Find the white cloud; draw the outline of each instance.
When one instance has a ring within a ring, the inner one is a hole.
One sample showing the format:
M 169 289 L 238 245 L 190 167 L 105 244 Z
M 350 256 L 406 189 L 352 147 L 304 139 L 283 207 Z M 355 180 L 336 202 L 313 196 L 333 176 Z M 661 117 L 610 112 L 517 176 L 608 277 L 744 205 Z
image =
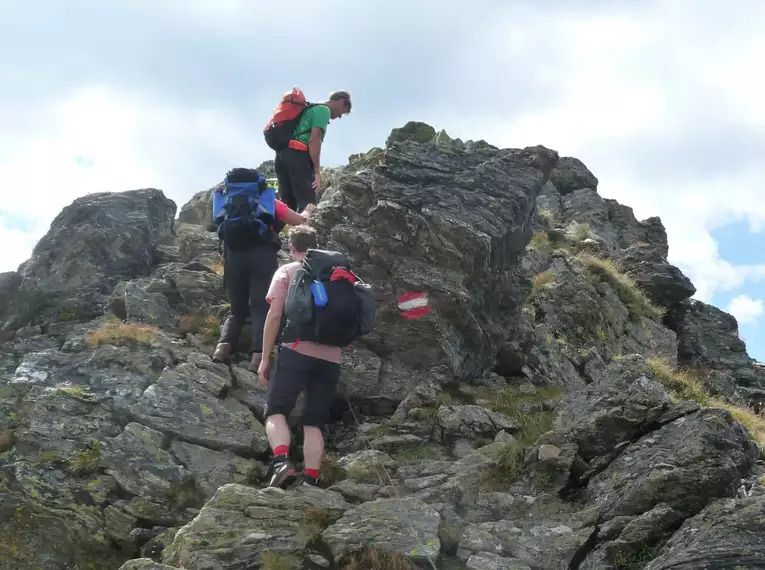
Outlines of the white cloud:
M 764 308 L 763 300 L 757 299 L 753 299 L 745 295 L 739 295 L 732 299 L 727 308 L 726 311 L 734 316 L 737 320 L 739 324 L 751 324 L 755 322 L 762 316 Z
M 600 194 L 632 207 L 639 218 L 660 215 L 670 236 L 670 257 L 695 283 L 701 301 L 765 277 L 765 265 L 736 266 L 722 259 L 709 231 L 732 220 L 749 223 L 754 232 L 765 226 L 765 200 L 759 199 L 764 172 L 765 139 L 742 140 L 765 124 L 765 77 L 755 72 L 765 57 L 765 39 L 758 26 L 765 16 L 765 3 L 753 0 L 726 5 L 695 0 L 635 3 L 584 3 L 576 9 L 509 7 L 489 12 L 490 5 L 451 6 L 470 41 L 450 52 L 455 22 L 430 15 L 440 33 L 428 37 L 411 16 L 429 13 L 422 3 L 408 2 L 398 28 L 384 25 L 391 16 L 389 8 L 346 9 L 337 0 L 328 11 L 307 3 L 326 52 L 322 57 L 338 65 L 312 73 L 310 65 L 293 61 L 289 53 L 278 66 L 274 54 L 259 63 L 261 79 L 247 83 L 245 60 L 264 57 L 260 50 L 241 47 L 241 22 L 267 21 L 269 8 L 254 8 L 241 0 L 212 3 L 195 0 L 143 19 L 138 35 L 145 38 L 135 55 L 120 52 L 104 63 L 94 51 L 60 45 L 63 53 L 96 61 L 94 74 L 48 100 L 38 98 L 28 114 L 9 117 L 14 134 L 0 138 L 0 188 L 25 188 L 33 177 L 35 198 L 4 201 L 3 209 L 36 216 L 35 240 L 44 233 L 53 217 L 76 197 L 88 193 L 151 186 L 160 188 L 180 206 L 196 191 L 213 185 L 230 166 L 270 158 L 258 131 L 282 91 L 272 93 L 261 85 L 276 76 L 283 85 L 336 82 L 359 94 L 353 116 L 335 127 L 326 152 L 341 156 L 364 150 L 372 128 L 392 127 L 407 119 L 427 120 L 461 138 L 484 139 L 504 147 L 542 144 L 583 160 L 600 180 Z M 17 253 L 0 252 L 0 270 L 10 270 L 32 250 L 15 236 Z M 172 69 L 155 64 L 151 56 L 164 63 L 159 47 L 166 44 L 179 55 Z M 121 4 L 124 19 L 152 9 L 149 3 Z M 185 32 L 200 48 L 181 57 Z M 22 81 L 32 81 L 38 74 L 26 65 Z M 187 89 L 194 74 L 199 73 L 200 89 Z M 78 76 L 75 62 L 69 62 L 66 77 Z M 528 98 L 541 90 L 540 100 L 529 106 Z M 382 144 L 385 135 L 376 130 L 374 144 Z M 416 83 L 426 76 L 434 85 Z

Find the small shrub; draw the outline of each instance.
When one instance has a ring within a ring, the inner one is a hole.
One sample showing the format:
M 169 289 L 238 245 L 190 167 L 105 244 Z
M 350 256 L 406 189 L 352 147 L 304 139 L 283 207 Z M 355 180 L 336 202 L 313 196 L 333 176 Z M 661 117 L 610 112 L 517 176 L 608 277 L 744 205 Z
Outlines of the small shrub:
M 72 474 L 88 474 L 96 472 L 100 468 L 101 456 L 101 449 L 99 440 L 92 440 L 89 444 L 87 448 L 73 455 L 69 460 L 69 469 Z
M 101 328 L 95 331 L 89 331 L 87 335 L 89 347 L 97 347 L 109 344 L 119 346 L 133 346 L 143 344 L 147 345 L 151 343 L 160 330 L 151 325 L 139 323 L 127 323 L 117 320 L 112 320 L 104 323 Z
M 404 556 L 400 554 L 371 548 L 365 548 L 360 552 L 353 555 L 341 564 L 341 570 L 417 570 L 416 566 Z
M 602 259 L 586 253 L 580 253 L 575 258 L 584 265 L 586 270 L 596 278 L 608 284 L 613 288 L 632 316 L 637 317 L 645 317 L 660 322 L 666 309 L 656 306 L 638 286 L 633 279 L 619 271 L 614 262 L 608 259 Z

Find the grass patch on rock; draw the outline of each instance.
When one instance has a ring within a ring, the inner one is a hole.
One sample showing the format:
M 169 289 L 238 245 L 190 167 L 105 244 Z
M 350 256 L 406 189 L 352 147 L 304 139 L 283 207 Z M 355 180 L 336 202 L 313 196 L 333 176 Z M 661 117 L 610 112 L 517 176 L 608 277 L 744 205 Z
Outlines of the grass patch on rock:
M 214 315 L 194 314 L 192 315 L 185 315 L 179 319 L 177 327 L 179 333 L 185 337 L 188 334 L 194 334 L 198 336 L 204 344 L 212 345 L 217 343 L 220 336 L 220 320 Z
M 88 345 L 93 348 L 99 347 L 105 345 L 126 346 L 149 345 L 160 331 L 156 326 L 140 323 L 128 323 L 117 320 L 109 320 L 102 325 L 100 329 L 88 332 L 87 337 Z
M 739 421 L 747 430 L 751 437 L 761 448 L 765 448 L 765 416 L 751 409 L 733 404 L 722 399 L 711 396 L 704 386 L 699 374 L 691 370 L 674 369 L 665 360 L 655 357 L 647 359 L 648 364 L 656 380 L 666 387 L 671 394 L 679 398 L 696 402 L 703 407 L 720 408 L 728 410 L 735 420 Z
M 298 525 L 298 529 L 296 535 L 296 539 L 299 544 L 304 547 L 308 545 L 318 538 L 325 529 L 329 527 L 333 520 L 329 512 L 323 509 L 315 508 L 309 508 L 304 510 Z
M 612 260 L 604 259 L 585 253 L 580 253 L 574 258 L 582 263 L 586 271 L 594 278 L 611 286 L 615 291 L 632 316 L 637 317 L 645 317 L 661 323 L 665 310 L 654 304 L 650 299 L 639 287 L 633 279 L 620 271 Z
M 425 442 L 420 444 L 410 443 L 397 445 L 391 454 L 393 458 L 402 464 L 412 464 L 427 460 L 437 460 L 445 458 L 442 448 L 437 444 L 430 442 Z
M 302 559 L 298 556 L 293 554 L 283 553 L 264 552 L 261 556 L 261 570 L 298 570 L 302 565 Z
M 551 243 L 550 238 L 547 232 L 543 231 L 544 232 L 534 232 L 529 243 L 526 248 L 529 251 L 534 251 L 542 253 L 549 251 L 551 247 Z
M 521 426 L 514 440 L 503 444 L 494 455 L 496 465 L 484 473 L 479 480 L 479 487 L 485 491 L 506 491 L 520 476 L 524 460 L 524 452 L 527 447 L 535 443 L 539 437 L 552 429 L 553 412 L 545 408 L 554 406 L 564 395 L 563 390 L 557 387 L 538 388 L 534 393 L 524 394 L 517 388 L 507 388 L 503 390 L 481 389 L 476 392 L 476 404 L 484 406 L 518 421 Z
M 320 469 L 321 475 L 319 480 L 320 486 L 325 487 L 331 486 L 338 482 L 348 478 L 348 472 L 339 464 L 335 455 L 331 453 L 326 453 L 322 460 L 321 471 Z
M 417 570 L 417 567 L 407 558 L 400 554 L 368 547 L 359 552 L 352 555 L 342 562 L 340 566 L 340 570 Z
M 554 274 L 550 271 L 544 271 L 534 276 L 532 283 L 532 289 L 529 297 L 532 298 L 538 295 L 542 291 L 549 288 L 550 283 L 554 280 Z
M 590 227 L 589 223 L 585 222 L 584 223 L 574 222 L 574 223 L 569 230 L 568 233 L 571 238 L 577 242 L 584 241 L 590 237 Z
M 540 223 L 547 228 L 551 228 L 555 226 L 558 222 L 557 216 L 550 210 L 543 208 L 537 208 L 535 214 Z

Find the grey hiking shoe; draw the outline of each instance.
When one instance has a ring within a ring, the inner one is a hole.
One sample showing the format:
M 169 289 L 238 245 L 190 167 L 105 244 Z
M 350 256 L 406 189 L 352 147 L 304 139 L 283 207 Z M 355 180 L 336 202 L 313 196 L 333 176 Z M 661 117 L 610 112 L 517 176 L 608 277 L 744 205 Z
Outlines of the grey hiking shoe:
M 219 343 L 216 347 L 212 357 L 213 362 L 229 364 L 231 359 L 230 349 L 230 345 L 227 343 Z
M 284 488 L 295 482 L 297 479 L 297 473 L 291 461 L 288 457 L 280 457 L 274 459 L 271 466 L 271 475 L 268 487 L 279 487 Z

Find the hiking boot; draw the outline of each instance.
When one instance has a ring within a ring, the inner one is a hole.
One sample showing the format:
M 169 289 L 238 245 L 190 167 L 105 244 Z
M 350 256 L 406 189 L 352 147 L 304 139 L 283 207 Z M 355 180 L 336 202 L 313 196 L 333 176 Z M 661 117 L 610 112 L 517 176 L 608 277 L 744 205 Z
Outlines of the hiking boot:
M 268 486 L 271 487 L 279 487 L 283 488 L 295 482 L 297 478 L 296 471 L 291 461 L 288 457 L 280 457 L 274 459 L 271 470 L 272 474 Z
M 257 373 L 262 360 L 262 353 L 253 353 L 248 368 L 252 372 Z
M 213 362 L 226 364 L 230 363 L 231 357 L 230 351 L 230 347 L 229 343 L 219 343 L 216 347 L 212 357 Z
M 306 475 L 305 474 L 303 482 L 303 485 L 312 486 L 318 486 L 319 482 L 319 479 L 312 476 Z

